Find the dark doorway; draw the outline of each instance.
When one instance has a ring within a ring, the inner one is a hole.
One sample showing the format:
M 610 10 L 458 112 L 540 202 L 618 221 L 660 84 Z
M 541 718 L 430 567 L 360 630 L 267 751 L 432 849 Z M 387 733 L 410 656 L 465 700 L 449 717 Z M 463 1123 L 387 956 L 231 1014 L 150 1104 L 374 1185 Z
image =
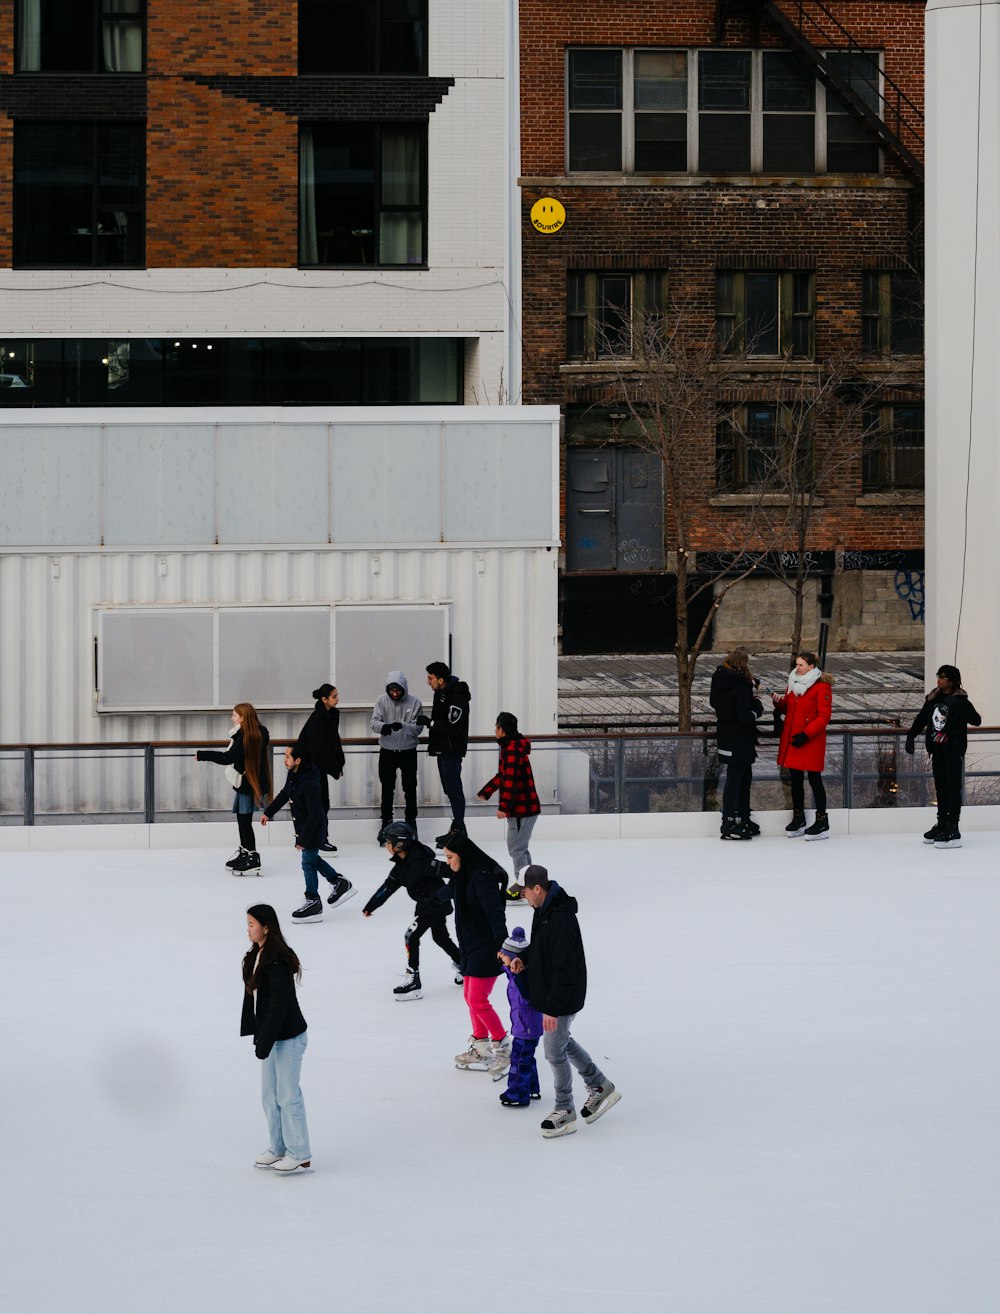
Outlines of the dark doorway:
M 563 583 L 562 628 L 562 651 L 569 656 L 599 653 L 655 653 L 672 651 L 676 638 L 675 611 L 675 576 L 666 574 L 631 574 L 617 572 L 613 574 L 564 576 Z M 689 637 L 696 635 L 712 603 L 709 589 L 690 605 Z

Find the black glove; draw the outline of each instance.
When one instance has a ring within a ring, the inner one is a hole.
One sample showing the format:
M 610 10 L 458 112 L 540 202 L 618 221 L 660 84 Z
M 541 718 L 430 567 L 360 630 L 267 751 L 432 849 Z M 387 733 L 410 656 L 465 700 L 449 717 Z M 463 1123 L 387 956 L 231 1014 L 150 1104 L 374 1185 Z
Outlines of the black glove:
M 402 722 L 396 722 L 394 723 L 384 723 L 381 732 L 384 735 L 393 732 L 398 731 L 402 729 Z
M 799 748 L 804 747 L 809 741 L 808 735 L 804 732 L 800 731 L 791 737 L 790 743 L 792 747 Z
M 908 736 L 905 741 L 904 746 L 905 752 L 909 755 L 913 755 L 915 750 L 915 742 L 913 738 Z
M 416 719 L 416 723 L 423 728 L 427 728 L 431 726 L 431 719 L 425 715 L 421 714 Z

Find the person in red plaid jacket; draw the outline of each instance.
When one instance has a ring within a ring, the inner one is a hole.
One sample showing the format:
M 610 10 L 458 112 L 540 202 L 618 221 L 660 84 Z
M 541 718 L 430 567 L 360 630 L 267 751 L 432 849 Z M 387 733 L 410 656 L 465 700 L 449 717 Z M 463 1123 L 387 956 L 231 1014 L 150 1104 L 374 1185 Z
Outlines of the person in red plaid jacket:
M 517 882 L 520 872 L 532 863 L 529 845 L 535 821 L 541 810 L 535 787 L 529 756 L 531 747 L 530 741 L 519 733 L 517 719 L 513 714 L 502 712 L 497 716 L 495 732 L 499 745 L 499 771 L 478 793 L 478 798 L 486 800 L 499 789 L 497 817 L 507 819 L 507 846 L 514 868 L 514 882 L 507 890 L 507 899 L 520 900 L 521 890 Z

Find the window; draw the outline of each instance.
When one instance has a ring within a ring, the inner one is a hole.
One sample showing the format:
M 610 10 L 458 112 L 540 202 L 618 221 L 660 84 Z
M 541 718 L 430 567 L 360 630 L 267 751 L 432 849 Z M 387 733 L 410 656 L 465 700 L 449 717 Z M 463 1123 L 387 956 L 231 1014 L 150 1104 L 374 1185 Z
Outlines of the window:
M 342 123 L 303 126 L 300 133 L 300 264 L 342 267 L 366 265 L 407 266 L 426 264 L 426 125 Z
M 19 72 L 82 72 L 139 73 L 144 68 L 144 0 L 17 0 L 16 67 Z
M 801 484 L 807 479 L 812 459 L 812 445 L 806 430 L 808 420 L 795 405 L 747 403 L 724 408 L 720 414 L 716 431 L 716 480 L 718 489 L 723 492 L 759 489 L 771 483 L 787 488 L 789 473 Z M 793 455 L 799 468 L 792 472 L 783 467 Z
M 457 404 L 463 400 L 464 340 L 453 338 L 164 338 L 0 340 L 0 407 L 34 406 L 367 405 L 440 403 Z
M 920 355 L 923 351 L 923 282 L 916 273 L 879 271 L 862 274 L 862 339 L 864 352 L 880 355 Z
M 648 174 L 678 172 L 808 174 L 831 171 L 878 172 L 882 161 L 878 143 L 835 93 L 827 90 L 793 52 L 768 50 L 676 50 L 576 48 L 567 53 L 567 168 L 575 172 L 597 171 Z M 880 105 L 878 52 L 826 52 L 831 68 L 877 113 Z
M 918 490 L 924 488 L 924 421 L 923 406 L 918 404 L 892 404 L 865 412 L 865 438 L 862 462 L 862 483 L 864 492 Z
M 142 267 L 144 256 L 144 125 L 139 123 L 68 124 L 64 123 L 14 123 L 14 264 L 20 266 L 81 268 Z
M 722 354 L 745 354 L 749 357 L 811 359 L 815 357 L 815 299 L 813 274 L 800 272 L 766 273 L 735 271 L 719 271 L 716 276 L 716 318 L 718 347 Z
M 427 65 L 427 0 L 299 0 L 299 71 L 305 74 L 425 74 Z
M 639 335 L 654 328 L 666 315 L 666 274 L 662 272 L 635 273 L 571 271 L 568 275 L 567 292 L 567 360 L 594 360 L 632 357 Z

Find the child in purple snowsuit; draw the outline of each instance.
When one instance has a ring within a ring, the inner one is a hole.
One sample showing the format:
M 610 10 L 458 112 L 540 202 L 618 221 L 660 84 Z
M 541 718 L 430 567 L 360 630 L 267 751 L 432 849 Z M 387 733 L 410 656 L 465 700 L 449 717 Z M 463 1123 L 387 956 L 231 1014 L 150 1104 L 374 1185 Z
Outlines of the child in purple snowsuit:
M 522 955 L 528 944 L 523 928 L 517 926 L 507 938 L 498 954 L 508 981 L 507 989 L 511 1015 L 512 1044 L 507 1089 L 498 1097 L 505 1107 L 528 1107 L 531 1100 L 541 1098 L 535 1056 L 538 1040 L 542 1033 L 542 1014 L 531 1006 L 518 988 L 510 966 L 511 960 Z

